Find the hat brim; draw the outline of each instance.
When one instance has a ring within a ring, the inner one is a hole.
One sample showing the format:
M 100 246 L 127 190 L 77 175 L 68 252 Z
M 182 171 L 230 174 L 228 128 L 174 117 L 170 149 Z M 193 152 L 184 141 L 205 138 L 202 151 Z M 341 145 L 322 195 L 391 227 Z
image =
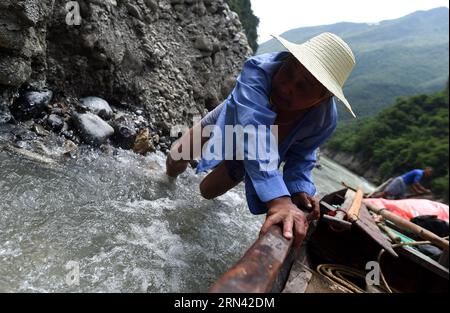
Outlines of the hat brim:
M 302 44 L 298 44 L 292 43 L 279 36 L 271 35 L 276 39 L 314 76 L 319 82 L 337 98 L 341 101 L 349 112 L 356 118 L 356 116 L 351 106 L 348 101 L 344 95 L 342 88 L 333 77 L 331 77 L 328 73 L 323 67 L 316 59 L 309 50 L 303 48 Z

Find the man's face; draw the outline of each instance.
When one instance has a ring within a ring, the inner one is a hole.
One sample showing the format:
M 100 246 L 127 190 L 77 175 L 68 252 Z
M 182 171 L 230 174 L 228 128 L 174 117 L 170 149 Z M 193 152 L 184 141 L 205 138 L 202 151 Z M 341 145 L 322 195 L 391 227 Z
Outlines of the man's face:
M 271 97 L 279 109 L 283 110 L 292 111 L 310 108 L 311 107 L 319 103 L 331 95 L 319 81 L 299 62 L 293 56 L 289 56 L 283 63 L 272 79 L 272 84 Z

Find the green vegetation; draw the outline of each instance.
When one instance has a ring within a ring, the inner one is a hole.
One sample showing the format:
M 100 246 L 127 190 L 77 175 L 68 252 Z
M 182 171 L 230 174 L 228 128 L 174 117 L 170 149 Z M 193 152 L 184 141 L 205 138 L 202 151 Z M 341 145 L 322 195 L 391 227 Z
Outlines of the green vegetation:
M 445 91 L 427 95 L 422 94 L 406 98 L 402 97 L 397 99 L 394 105 L 383 110 L 375 117 L 358 120 L 341 125 L 326 145 L 326 148 L 332 151 L 341 151 L 354 154 L 362 155 L 364 162 L 368 162 L 378 169 L 378 174 L 382 180 L 399 175 L 412 169 L 431 165 L 434 169 L 433 176 L 423 183 L 431 188 L 434 193 L 448 202 L 449 190 L 449 106 L 448 98 L 449 94 L 448 82 Z
M 255 53 L 258 47 L 257 40 L 258 36 L 257 33 L 257 29 L 259 22 L 259 20 L 253 13 L 250 0 L 226 0 L 227 3 L 232 11 L 236 12 L 239 16 L 242 24 L 244 28 L 249 44 Z
M 345 93 L 358 118 L 372 116 L 393 103 L 397 97 L 418 94 L 435 92 L 441 90 L 449 74 L 449 9 L 444 7 L 425 11 L 419 11 L 395 20 L 384 21 L 377 24 L 355 23 L 343 23 L 294 29 L 281 35 L 292 42 L 301 43 L 323 32 L 332 32 L 342 37 L 351 47 L 355 54 L 357 63 L 344 88 Z M 260 45 L 257 54 L 282 50 L 281 46 L 274 39 Z M 342 120 L 351 120 L 351 115 L 339 108 Z

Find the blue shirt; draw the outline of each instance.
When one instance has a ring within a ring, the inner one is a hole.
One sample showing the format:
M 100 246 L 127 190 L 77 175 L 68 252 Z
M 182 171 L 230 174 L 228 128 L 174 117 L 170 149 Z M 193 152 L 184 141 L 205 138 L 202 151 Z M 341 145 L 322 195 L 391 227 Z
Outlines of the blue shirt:
M 406 185 L 410 185 L 414 183 L 418 183 L 422 178 L 424 173 L 424 170 L 419 169 L 415 169 L 401 176 Z
M 307 112 L 298 124 L 289 134 L 278 147 L 278 151 L 269 151 L 271 160 L 275 159 L 276 163 L 275 169 L 267 170 L 260 170 L 272 161 L 259 159 L 253 160 L 247 157 L 248 150 L 244 149 L 245 187 L 247 201 L 250 211 L 254 214 L 261 214 L 266 213 L 268 209 L 265 203 L 279 197 L 288 196 L 301 191 L 313 196 L 316 192 L 311 173 L 316 161 L 315 151 L 334 131 L 337 121 L 337 114 L 335 102 L 332 98 L 312 108 Z M 283 61 L 289 54 L 289 52 L 279 52 L 253 56 L 246 61 L 238 78 L 234 89 L 224 102 L 224 106 L 217 119 L 215 127 L 225 134 L 225 125 L 255 125 L 265 125 L 269 127 L 274 124 L 277 114 L 271 105 L 269 99 L 272 77 Z M 197 173 L 213 168 L 219 164 L 224 159 L 225 139 L 214 131 L 213 132 L 197 168 Z M 204 156 L 218 151 L 209 151 L 217 145 L 222 145 L 222 151 L 213 158 Z M 277 169 L 284 160 L 283 174 Z M 271 133 L 267 131 L 264 140 L 268 141 Z M 244 138 L 245 146 L 248 138 Z

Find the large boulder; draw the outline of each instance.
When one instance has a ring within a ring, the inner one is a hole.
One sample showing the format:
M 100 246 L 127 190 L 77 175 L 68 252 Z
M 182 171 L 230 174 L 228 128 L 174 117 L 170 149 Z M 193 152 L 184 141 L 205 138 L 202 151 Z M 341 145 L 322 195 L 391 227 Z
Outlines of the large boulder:
M 24 92 L 15 100 L 13 104 L 10 108 L 12 114 L 16 120 L 20 120 L 22 121 L 34 118 L 38 118 L 42 116 L 53 96 L 53 92 L 49 90 L 44 91 L 28 91 Z
M 97 97 L 86 97 L 80 99 L 80 102 L 86 109 L 95 114 L 106 120 L 108 120 L 113 116 L 113 112 L 110 106 L 107 101 L 101 98 Z
M 96 115 L 91 113 L 73 113 L 73 122 L 81 138 L 85 143 L 97 146 L 99 146 L 107 141 L 114 133 L 114 129 L 106 122 Z

